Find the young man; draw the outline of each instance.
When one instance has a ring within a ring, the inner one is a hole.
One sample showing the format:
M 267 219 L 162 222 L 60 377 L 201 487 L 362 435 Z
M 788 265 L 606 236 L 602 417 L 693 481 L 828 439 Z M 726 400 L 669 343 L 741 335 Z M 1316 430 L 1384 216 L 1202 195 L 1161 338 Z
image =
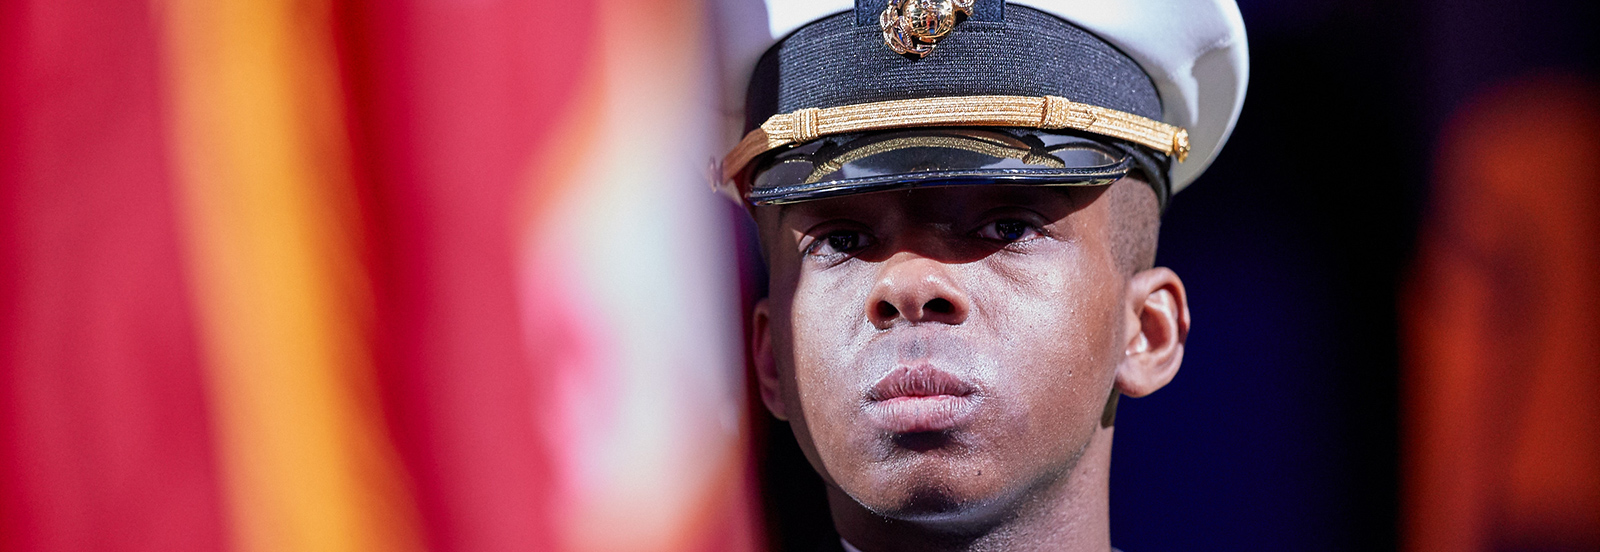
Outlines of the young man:
M 773 415 L 790 423 L 806 457 L 827 483 L 833 518 L 844 549 L 868 552 L 962 550 L 1109 551 L 1108 471 L 1117 397 L 1149 395 L 1170 381 L 1180 366 L 1189 320 L 1183 283 L 1173 271 L 1153 266 L 1159 217 L 1167 198 L 1197 177 L 1225 142 L 1242 102 L 1246 76 L 1244 30 L 1232 0 L 1038 0 L 1007 4 L 997 0 L 859 0 L 854 7 L 815 2 L 765 6 L 766 21 L 728 21 L 763 27 L 758 33 L 729 30 L 731 67 L 750 67 L 744 102 L 747 134 L 722 162 L 723 189 L 752 208 L 770 273 L 770 295 L 754 307 L 751 344 L 762 400 Z M 776 45 L 748 39 L 766 33 Z

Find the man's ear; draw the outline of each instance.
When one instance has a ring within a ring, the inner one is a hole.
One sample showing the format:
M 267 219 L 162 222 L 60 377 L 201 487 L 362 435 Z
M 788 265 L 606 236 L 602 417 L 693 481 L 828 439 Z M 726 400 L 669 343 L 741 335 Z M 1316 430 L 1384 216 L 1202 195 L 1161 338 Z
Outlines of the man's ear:
M 1185 288 L 1175 272 L 1167 268 L 1158 267 L 1136 273 L 1130 280 L 1127 292 L 1125 314 L 1128 339 L 1125 345 L 1125 356 L 1117 370 L 1115 386 L 1120 393 L 1135 397 L 1142 397 L 1160 389 L 1173 379 L 1179 369 L 1190 324 Z
M 759 388 L 761 399 L 768 411 L 775 417 L 781 420 L 787 420 L 786 408 L 781 391 L 780 380 L 772 348 L 770 304 L 768 298 L 763 298 L 755 303 L 751 318 L 751 326 L 749 334 L 752 361 Z

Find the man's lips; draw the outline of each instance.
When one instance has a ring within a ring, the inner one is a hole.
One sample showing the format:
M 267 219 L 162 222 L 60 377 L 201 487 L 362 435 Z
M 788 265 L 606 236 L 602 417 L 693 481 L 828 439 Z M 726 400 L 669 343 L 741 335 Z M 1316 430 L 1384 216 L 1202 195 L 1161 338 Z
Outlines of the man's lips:
M 877 402 L 887 401 L 900 398 L 925 398 L 941 396 L 965 396 L 973 394 L 976 390 L 973 385 L 949 373 L 927 365 L 913 367 L 904 367 L 898 368 L 884 377 L 869 390 L 868 399 Z
M 870 421 L 881 430 L 896 433 L 911 433 L 945 431 L 959 427 L 972 418 L 977 406 L 976 386 L 965 380 L 931 366 L 899 367 L 878 382 L 867 392 L 866 412 Z

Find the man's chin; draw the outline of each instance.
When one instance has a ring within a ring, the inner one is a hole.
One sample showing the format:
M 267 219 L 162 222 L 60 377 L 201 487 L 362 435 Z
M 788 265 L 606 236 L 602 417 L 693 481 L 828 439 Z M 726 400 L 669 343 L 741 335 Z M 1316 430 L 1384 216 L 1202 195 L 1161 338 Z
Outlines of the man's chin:
M 972 478 L 950 479 L 931 477 L 923 472 L 915 483 L 886 484 L 875 487 L 874 491 L 893 490 L 889 493 L 876 492 L 848 493 L 856 502 L 875 514 L 887 518 L 923 524 L 950 525 L 954 528 L 969 525 L 982 525 L 998 519 L 1010 511 L 1015 493 L 998 493 L 988 489 L 974 487 Z M 902 481 L 904 478 L 889 478 Z

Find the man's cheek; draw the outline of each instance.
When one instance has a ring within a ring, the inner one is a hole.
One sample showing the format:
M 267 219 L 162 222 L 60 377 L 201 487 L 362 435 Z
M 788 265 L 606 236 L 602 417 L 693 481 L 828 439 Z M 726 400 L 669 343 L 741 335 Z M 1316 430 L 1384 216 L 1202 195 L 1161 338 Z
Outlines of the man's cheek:
M 806 409 L 806 413 L 813 423 L 827 423 L 827 419 L 817 419 L 828 414 L 825 403 L 831 399 L 837 399 L 845 394 L 844 389 L 839 389 L 843 373 L 847 367 L 844 352 L 835 339 L 837 333 L 819 325 L 819 317 L 796 312 L 798 322 L 794 327 L 792 384 L 796 398 Z
M 871 329 L 865 318 L 864 309 L 865 293 L 833 281 L 819 279 L 804 282 L 797 291 L 790 320 L 793 325 L 793 338 L 796 359 L 813 371 L 827 371 L 827 374 L 812 374 L 818 376 L 833 376 L 824 379 L 838 380 L 849 375 L 854 363 L 853 356 L 863 340 L 868 339 Z

